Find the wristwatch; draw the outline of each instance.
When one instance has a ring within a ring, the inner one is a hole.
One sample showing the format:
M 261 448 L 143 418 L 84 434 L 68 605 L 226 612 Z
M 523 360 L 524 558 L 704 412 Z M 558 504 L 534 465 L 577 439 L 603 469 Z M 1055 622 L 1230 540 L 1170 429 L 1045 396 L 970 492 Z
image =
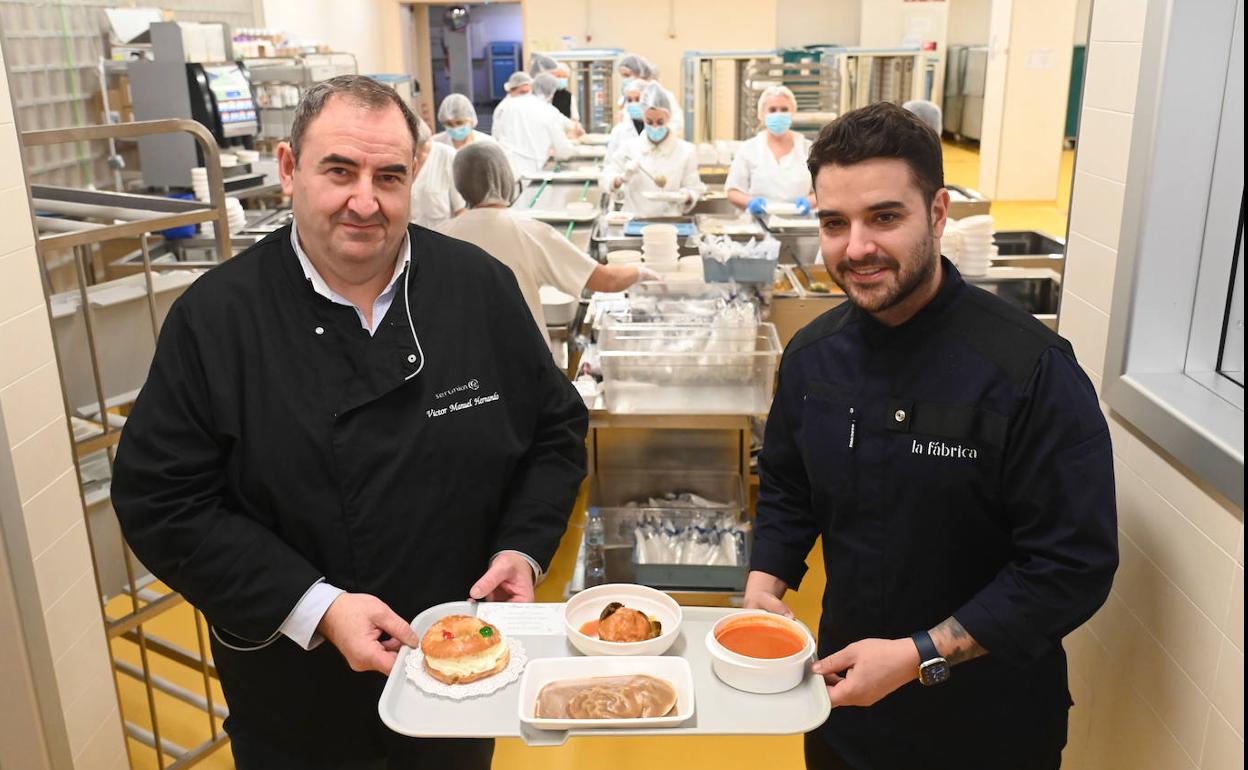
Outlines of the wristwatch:
M 951 673 L 951 667 L 946 659 L 941 656 L 927 631 L 920 631 L 913 634 L 911 638 L 918 650 L 920 659 L 918 674 L 919 681 L 922 685 L 929 686 L 939 684 L 949 680 Z

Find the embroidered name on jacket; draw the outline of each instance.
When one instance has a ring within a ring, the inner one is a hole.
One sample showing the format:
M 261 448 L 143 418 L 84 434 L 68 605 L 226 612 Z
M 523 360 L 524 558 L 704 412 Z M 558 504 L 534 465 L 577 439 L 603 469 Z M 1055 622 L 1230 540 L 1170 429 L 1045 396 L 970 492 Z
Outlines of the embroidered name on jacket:
M 941 441 L 931 440 L 925 443 L 916 440 L 912 440 L 911 454 L 956 459 L 965 459 L 974 460 L 978 458 L 978 453 L 976 449 L 958 444 L 950 445 Z
M 450 403 L 446 407 L 438 408 L 433 408 L 426 410 L 426 417 L 433 418 L 443 416 L 449 413 L 457 412 L 472 408 L 484 404 L 500 400 L 500 394 L 496 392 L 489 395 L 476 397 L 463 401 Z

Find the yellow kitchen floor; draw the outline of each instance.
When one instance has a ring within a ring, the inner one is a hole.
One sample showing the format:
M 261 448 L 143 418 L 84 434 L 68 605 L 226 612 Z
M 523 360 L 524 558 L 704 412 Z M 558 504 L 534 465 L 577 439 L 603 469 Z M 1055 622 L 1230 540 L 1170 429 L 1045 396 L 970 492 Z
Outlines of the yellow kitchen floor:
M 642 767 L 680 767 L 686 770 L 786 770 L 803 768 L 801 736 L 779 737 L 633 738 L 577 738 L 558 748 L 531 748 L 512 738 L 498 741 L 494 764 L 496 770 L 520 770 L 539 766 L 548 770 L 619 770 Z M 994 202 L 992 208 L 997 230 L 1037 230 L 1065 238 L 1074 151 L 1063 151 L 1059 201 Z M 168 695 L 157 693 L 156 700 L 162 737 L 184 747 L 196 746 L 210 736 L 206 714 Z M 537 590 L 537 601 L 560 602 L 571 575 L 585 506 L 581 499 L 546 580 Z M 786 598 L 800 620 L 815 628 L 825 576 L 817 546 L 808 559 L 810 570 L 800 591 Z M 191 651 L 198 647 L 190 607 L 183 605 L 148 622 L 147 631 Z M 978 184 L 978 147 L 945 142 L 946 181 L 974 189 Z M 150 730 L 150 716 L 143 686 L 129 676 L 117 675 L 124 717 L 138 726 Z M 195 693 L 203 693 L 203 678 L 195 671 L 151 655 L 152 669 L 159 675 Z M 129 743 L 134 770 L 157 770 L 154 750 L 130 738 Z M 214 770 L 232 770 L 234 766 L 227 746 L 205 759 L 198 767 Z M 139 666 L 138 646 L 118 639 L 112 645 L 117 658 Z M 214 700 L 221 703 L 220 687 L 213 681 Z M 120 612 L 124 605 L 110 606 Z

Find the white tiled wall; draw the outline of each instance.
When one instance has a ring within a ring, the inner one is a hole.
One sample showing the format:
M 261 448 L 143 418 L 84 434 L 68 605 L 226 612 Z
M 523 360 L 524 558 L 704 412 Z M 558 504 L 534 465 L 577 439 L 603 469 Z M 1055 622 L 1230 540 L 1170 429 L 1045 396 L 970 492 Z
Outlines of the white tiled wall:
M 22 617 L 22 624 L 44 623 L 56 681 L 36 681 L 36 686 L 55 687 L 63 710 L 64 726 L 76 770 L 117 770 L 127 763 L 110 661 L 102 624 L 82 508 L 77 486 L 47 311 L 31 229 L 30 214 L 4 64 L 0 58 L 0 415 L 8 440 L 0 449 L 12 456 L 13 478 L 7 481 L 15 486 L 22 505 L 22 521 L 35 583 L 18 589 L 37 593 L 43 617 Z
M 1109 602 L 1090 623 L 1067 638 L 1074 708 L 1064 767 L 1080 770 L 1238 770 L 1244 766 L 1243 513 L 1189 473 L 1112 413 L 1122 561 Z M 1145 0 L 1095 0 L 1072 207 L 1060 328 L 1099 388 L 1104 357 L 1144 27 Z

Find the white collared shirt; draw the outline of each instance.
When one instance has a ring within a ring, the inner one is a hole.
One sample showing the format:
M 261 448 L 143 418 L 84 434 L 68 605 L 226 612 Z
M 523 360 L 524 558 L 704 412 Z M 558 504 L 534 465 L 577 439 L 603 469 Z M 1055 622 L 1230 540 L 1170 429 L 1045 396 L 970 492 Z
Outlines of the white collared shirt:
M 310 282 L 316 293 L 337 304 L 352 307 L 356 312 L 364 329 L 373 335 L 388 311 L 397 293 L 397 284 L 411 261 L 410 234 L 405 233 L 390 281 L 373 303 L 371 325 L 359 308 L 336 292 L 331 289 L 307 256 L 300 243 L 297 232 L 297 226 L 292 218 L 290 240 L 306 279 Z

